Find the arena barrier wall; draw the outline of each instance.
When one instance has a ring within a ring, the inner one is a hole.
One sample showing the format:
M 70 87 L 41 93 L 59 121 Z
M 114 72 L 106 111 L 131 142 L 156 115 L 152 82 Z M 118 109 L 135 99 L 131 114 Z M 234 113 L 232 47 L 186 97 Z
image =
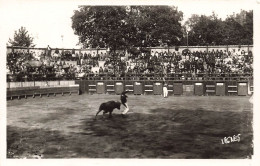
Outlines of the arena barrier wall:
M 250 80 L 248 86 L 248 88 L 249 94 L 253 94 L 254 92 L 254 84 L 253 80 Z
M 168 95 L 173 95 L 174 89 L 174 81 L 167 80 L 166 83 L 167 83 Z
M 176 95 L 182 95 L 183 93 L 183 89 L 186 89 L 184 88 L 183 87 L 183 83 L 181 82 L 174 82 L 173 85 L 173 94 Z
M 126 82 L 124 83 L 125 87 L 125 89 L 129 91 L 128 94 L 133 94 L 134 92 L 134 88 L 133 81 L 127 80 L 123 82 Z
M 89 94 L 115 94 L 119 95 L 125 90 L 130 90 L 129 94 L 142 95 L 162 95 L 162 88 L 164 82 L 159 80 L 75 80 L 73 81 L 53 81 L 17 82 L 11 82 L 7 83 L 7 97 L 10 98 L 24 96 L 24 97 L 31 96 L 39 95 L 40 96 L 45 95 L 49 96 L 51 94 L 55 95 L 61 93 L 61 94 L 68 93 L 76 92 L 80 94 L 84 93 Z M 205 95 L 222 96 L 228 95 L 233 96 L 245 96 L 253 94 L 253 80 L 236 80 L 238 81 L 230 80 L 201 80 L 166 80 L 168 88 L 168 95 L 185 95 L 189 96 L 194 95 L 201 96 Z
M 246 96 L 248 93 L 248 85 L 247 84 L 249 83 L 245 82 L 238 82 L 238 86 L 237 84 L 238 88 L 238 95 L 241 96 Z
M 121 94 L 124 90 L 124 85 L 123 81 L 116 81 L 115 84 L 115 94 Z
M 194 95 L 196 95 L 200 96 L 204 95 L 204 86 L 203 82 L 195 82 L 194 85 Z
M 70 81 L 64 80 L 60 80 L 62 81 L 39 81 L 19 82 L 7 82 L 7 98 L 14 99 L 12 98 L 17 97 L 19 99 L 22 97 L 32 96 L 34 97 L 38 95 L 40 96 L 45 95 L 49 96 L 51 94 L 55 95 L 58 94 L 63 94 L 67 93 L 71 94 L 77 92 L 75 93 L 85 92 L 86 87 L 83 85 L 86 81 L 78 80 L 77 81 L 77 85 L 75 80 Z
M 154 94 L 154 87 L 153 89 L 154 85 L 153 81 L 148 80 L 144 82 L 144 93 L 145 95 L 149 95 Z
M 166 82 L 168 87 L 168 95 L 183 95 L 192 96 L 190 95 L 205 96 L 209 95 L 218 96 L 245 96 L 253 94 L 251 90 L 253 87 L 253 81 L 251 80 L 244 81 L 222 80 L 206 80 L 208 81 L 200 80 L 168 80 L 164 82 Z M 102 94 L 121 94 L 125 90 L 130 90 L 129 94 L 140 95 L 144 94 L 145 95 L 162 95 L 163 81 L 153 80 L 77 80 L 75 83 L 79 85 L 79 89 L 82 93 L 95 94 L 93 93 Z
M 27 87 L 42 86 L 40 87 L 45 86 L 49 86 L 53 87 L 58 86 L 66 86 L 75 85 L 75 80 L 62 80 L 60 81 L 37 81 L 21 82 L 8 82 L 7 84 L 7 88 L 14 88 Z
M 106 85 L 104 81 L 98 81 L 96 84 L 96 90 L 97 94 L 105 94 L 106 91 L 105 88 Z
M 10 82 L 9 86 L 10 84 L 10 88 L 22 87 L 22 82 Z
M 106 88 L 106 92 L 105 89 L 102 93 L 106 93 L 107 91 L 107 93 L 111 94 L 115 94 L 115 81 L 113 80 L 108 80 L 110 81 L 106 81 L 106 86 L 105 84 Z
M 143 83 L 145 82 L 139 81 L 135 81 L 134 84 L 134 93 L 135 95 L 139 95 L 143 94 L 143 88 L 144 84 Z
M 216 82 L 216 96 L 225 96 L 226 94 L 226 83 L 224 82 Z
M 157 81 L 153 83 L 153 91 L 154 93 L 152 94 L 157 95 L 162 95 L 163 93 L 163 82 L 159 81 Z
M 212 81 L 207 81 L 204 83 L 204 87 L 205 91 L 204 90 L 205 94 L 205 95 L 210 96 L 212 96 L 217 95 L 216 88 L 216 82 Z
M 27 98 L 27 96 L 31 96 L 34 98 L 35 96 L 39 96 L 41 97 L 45 94 L 48 98 L 50 94 L 56 96 L 56 94 L 60 94 L 63 95 L 66 93 L 70 94 L 71 95 L 73 93 L 80 93 L 79 88 L 81 86 L 77 85 L 70 85 L 68 86 L 57 86 L 53 87 L 49 86 L 39 86 L 25 87 L 7 88 L 7 99 L 9 99 L 10 97 L 11 100 L 16 97 L 19 99 L 22 97 Z

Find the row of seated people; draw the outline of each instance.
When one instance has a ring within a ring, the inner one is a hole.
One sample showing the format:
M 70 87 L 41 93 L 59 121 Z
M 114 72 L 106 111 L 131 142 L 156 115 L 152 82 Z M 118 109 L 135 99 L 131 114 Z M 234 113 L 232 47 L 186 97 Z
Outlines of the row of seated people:
M 226 52 L 221 50 L 215 52 L 214 50 L 211 52 L 190 52 L 184 53 L 174 52 L 169 54 L 166 52 L 162 53 L 152 52 L 148 54 L 129 55 L 111 54 L 100 59 L 97 59 L 91 55 L 86 58 L 78 59 L 75 64 L 67 64 L 61 59 L 50 56 L 42 56 L 41 58 L 35 57 L 33 53 L 20 53 L 15 52 L 7 54 L 7 68 L 8 74 L 16 75 L 20 73 L 29 74 L 33 72 L 28 69 L 29 68 L 26 62 L 31 61 L 37 61 L 41 63 L 41 73 L 46 73 L 50 72 L 58 74 L 70 73 L 70 75 L 83 76 L 90 74 L 100 74 L 104 73 L 113 74 L 118 73 L 122 75 L 126 73 L 133 73 L 156 74 L 161 73 L 165 74 L 174 73 L 230 73 L 236 74 L 249 73 L 253 73 L 253 56 L 251 51 L 247 53 L 243 50 L 239 51 Z M 103 66 L 99 64 L 100 60 L 103 60 Z M 91 70 L 98 67 L 100 68 L 97 70 Z M 51 66 L 52 70 L 48 70 Z

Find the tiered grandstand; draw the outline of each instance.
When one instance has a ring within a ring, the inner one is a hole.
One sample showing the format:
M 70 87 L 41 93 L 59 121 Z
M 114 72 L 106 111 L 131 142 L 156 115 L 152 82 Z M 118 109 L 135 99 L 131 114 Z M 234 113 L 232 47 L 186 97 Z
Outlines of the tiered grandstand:
M 122 89 L 131 89 L 134 93 L 135 81 L 141 81 L 142 88 L 137 94 L 143 94 L 150 91 L 156 94 L 154 88 L 149 89 L 149 85 L 154 86 L 153 83 L 157 82 L 161 83 L 167 81 L 169 84 L 169 90 L 176 94 L 183 94 L 187 87 L 191 84 L 196 87 L 196 82 L 216 81 L 207 85 L 203 83 L 202 95 L 207 94 L 206 92 L 211 92 L 216 93 L 216 83 L 220 81 L 236 81 L 232 83 L 228 82 L 224 94 L 239 94 L 238 85 L 239 81 L 246 82 L 248 89 L 244 94 L 252 91 L 253 67 L 253 59 L 252 46 L 215 46 L 213 47 L 194 47 L 188 48 L 184 47 L 172 48 L 148 48 L 145 53 L 131 54 L 126 51 L 107 52 L 107 49 L 92 49 L 86 50 L 64 49 L 54 49 L 50 51 L 44 49 L 26 48 L 8 47 L 7 56 L 7 76 L 8 88 L 17 87 L 26 86 L 26 82 L 34 82 L 32 83 L 27 83 L 28 87 L 32 86 L 35 87 L 35 82 L 42 82 L 46 86 L 54 85 L 59 86 L 61 81 L 66 81 L 71 80 L 80 85 L 81 92 L 94 92 L 99 93 L 117 92 L 115 91 L 117 81 L 122 81 Z M 195 94 L 196 88 L 190 87 L 191 91 Z M 98 87 L 100 81 L 102 82 L 101 91 Z M 178 87 L 176 83 L 182 83 L 181 87 L 173 89 Z M 188 82 L 187 86 L 184 86 L 184 81 Z M 15 82 L 22 82 L 22 84 L 15 84 Z M 182 89 L 181 93 L 176 89 Z M 86 80 L 86 84 L 81 82 Z

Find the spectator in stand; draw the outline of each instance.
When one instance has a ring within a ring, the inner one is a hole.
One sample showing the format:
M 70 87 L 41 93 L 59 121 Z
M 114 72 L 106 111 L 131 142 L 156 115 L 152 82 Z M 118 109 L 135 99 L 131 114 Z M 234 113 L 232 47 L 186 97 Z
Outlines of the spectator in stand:
M 123 53 L 119 54 L 118 53 L 114 56 L 109 56 L 109 58 L 104 58 L 105 62 L 103 71 L 106 72 L 115 70 L 116 74 L 122 76 L 127 68 L 127 72 L 131 71 L 131 65 L 135 64 L 134 70 L 137 74 L 146 73 L 152 73 L 165 74 L 170 72 L 174 72 L 193 73 L 194 70 L 196 73 L 207 72 L 208 68 L 210 69 L 209 72 L 218 74 L 220 73 L 231 72 L 235 74 L 245 72 L 245 73 L 253 71 L 252 65 L 253 59 L 251 51 L 247 53 L 243 50 L 237 50 L 239 51 L 232 50 L 228 52 L 225 50 L 213 50 L 207 54 L 207 52 L 198 51 L 190 53 L 185 57 L 187 58 L 182 58 L 180 52 L 174 53 L 160 52 L 159 54 L 156 50 L 155 56 L 150 56 L 154 53 L 148 54 L 144 54 L 130 55 L 129 58 L 130 60 L 126 62 L 121 56 L 127 56 Z M 61 72 L 62 68 L 59 67 L 64 64 L 64 60 L 77 60 L 79 66 L 70 66 L 69 74 L 72 76 L 76 74 L 79 74 L 82 70 L 87 73 L 90 73 L 89 67 L 94 67 L 99 65 L 98 60 L 102 58 L 101 54 L 99 58 L 93 55 L 93 57 L 89 54 L 79 52 L 79 56 L 76 52 L 76 59 L 72 59 L 70 51 L 63 51 L 63 55 L 61 60 L 57 55 L 56 49 L 53 57 L 45 56 L 43 52 L 41 53 L 40 58 L 37 56 L 39 52 L 35 53 L 34 51 L 22 50 L 17 51 L 11 53 L 7 55 L 7 63 L 10 73 L 17 74 L 24 74 L 26 70 L 26 72 L 31 73 L 31 69 L 27 70 L 24 66 L 25 62 L 29 60 L 39 60 L 48 66 L 51 65 L 56 73 Z M 42 70 L 34 71 L 40 74 Z M 81 71 L 78 70 L 78 67 L 81 67 Z M 169 55 L 173 55 L 170 58 Z
M 56 48 L 54 53 L 53 54 L 52 58 L 56 61 L 57 61 L 60 56 L 59 54 L 59 50 Z
M 99 73 L 103 73 L 103 68 L 101 66 L 99 69 Z
M 49 58 L 51 55 L 51 48 L 48 44 L 46 51 L 48 53 L 46 53 Z
M 75 49 L 72 49 L 71 53 L 72 57 L 70 60 L 75 61 L 76 59 Z

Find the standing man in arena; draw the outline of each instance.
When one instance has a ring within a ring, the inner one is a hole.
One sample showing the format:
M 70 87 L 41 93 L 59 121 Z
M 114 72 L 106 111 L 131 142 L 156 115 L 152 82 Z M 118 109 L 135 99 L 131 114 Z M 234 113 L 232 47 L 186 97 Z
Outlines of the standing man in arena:
M 129 108 L 127 102 L 127 97 L 129 96 L 126 96 L 126 93 L 130 91 L 125 91 L 121 93 L 121 103 L 124 105 L 125 109 L 122 113 L 122 117 L 123 116 L 129 111 Z
M 167 98 L 168 96 L 168 92 L 167 85 L 166 81 L 163 86 L 163 94 L 164 98 Z

